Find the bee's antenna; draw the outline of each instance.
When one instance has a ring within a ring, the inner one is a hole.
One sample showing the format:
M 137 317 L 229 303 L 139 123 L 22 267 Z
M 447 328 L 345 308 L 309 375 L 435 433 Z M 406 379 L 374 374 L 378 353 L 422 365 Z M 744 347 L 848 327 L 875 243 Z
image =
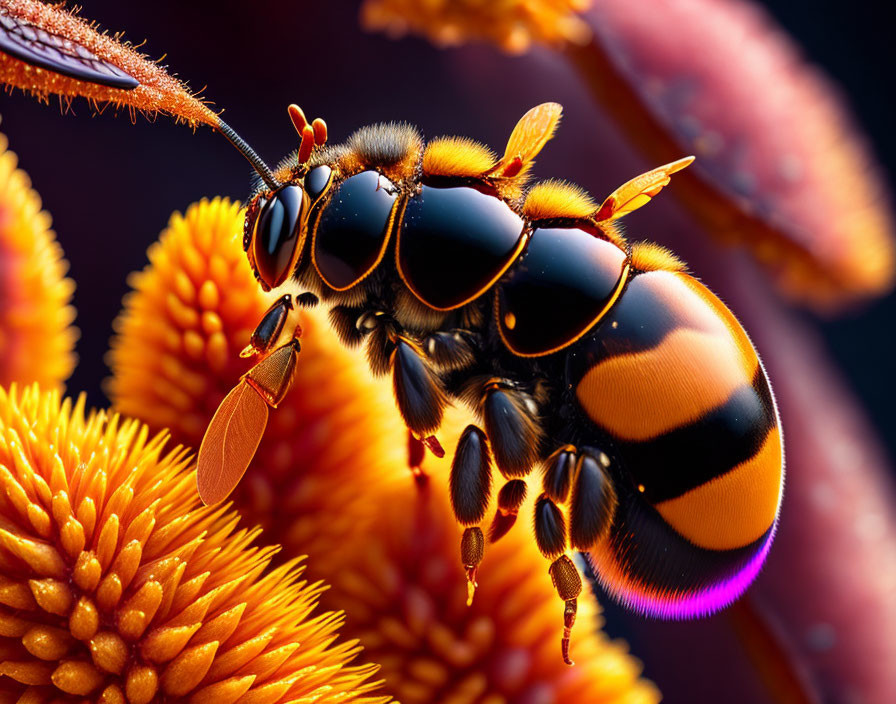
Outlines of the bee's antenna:
M 219 118 L 217 122 L 216 129 L 236 147 L 250 163 L 260 177 L 271 190 L 275 190 L 280 187 L 271 170 L 256 152 L 225 122 Z

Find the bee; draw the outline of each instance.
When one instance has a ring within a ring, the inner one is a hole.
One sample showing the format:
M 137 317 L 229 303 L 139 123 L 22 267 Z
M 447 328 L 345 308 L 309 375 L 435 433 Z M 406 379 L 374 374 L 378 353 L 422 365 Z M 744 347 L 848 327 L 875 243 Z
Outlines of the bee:
M 418 475 L 425 451 L 445 454 L 436 438 L 445 408 L 455 400 L 470 406 L 477 420 L 463 431 L 453 455 L 449 479 L 451 504 L 463 530 L 460 551 L 471 600 L 486 546 L 512 528 L 529 489 L 525 477 L 538 468 L 542 476 L 532 518 L 534 535 L 564 608 L 563 659 L 570 664 L 569 640 L 583 581 L 569 553 L 585 553 L 605 590 L 643 614 L 682 619 L 714 612 L 736 599 L 759 572 L 776 530 L 784 477 L 782 434 L 774 396 L 756 351 L 732 312 L 669 251 L 653 243 L 628 241 L 617 220 L 650 202 L 693 157 L 672 162 L 629 180 L 599 204 L 582 189 L 562 181 L 529 182 L 534 159 L 554 134 L 561 117 L 561 105 L 547 102 L 528 111 L 514 127 L 502 156 L 470 138 L 448 136 L 425 142 L 416 128 L 399 122 L 362 127 L 340 145 L 329 144 L 326 124 L 291 104 L 288 110 L 299 144 L 273 171 L 220 117 L 207 120 L 249 160 L 259 176 L 247 204 L 243 244 L 252 270 L 264 291 L 288 289 L 263 316 L 242 354 L 260 358 L 222 402 L 206 431 L 197 459 L 198 492 L 205 503 L 220 503 L 235 488 L 251 461 L 270 415 L 288 392 L 301 350 L 300 308 L 324 304 L 340 339 L 348 346 L 364 345 L 372 374 L 391 376 L 396 404 L 410 432 L 409 468 Z M 119 93 L 140 90 L 140 79 L 112 54 L 78 43 L 85 36 L 4 8 L 0 14 L 0 48 L 15 71 L 25 64 L 60 78 L 64 87 L 92 98 L 96 86 Z M 496 489 L 497 511 L 486 516 Z

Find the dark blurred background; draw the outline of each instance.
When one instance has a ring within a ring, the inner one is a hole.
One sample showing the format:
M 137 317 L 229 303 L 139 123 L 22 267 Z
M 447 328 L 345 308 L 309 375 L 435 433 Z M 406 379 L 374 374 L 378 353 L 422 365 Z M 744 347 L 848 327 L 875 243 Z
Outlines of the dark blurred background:
M 310 117 L 323 116 L 335 141 L 365 123 L 401 118 L 420 125 L 426 135 L 463 133 L 501 148 L 518 116 L 538 101 L 557 100 L 566 106 L 566 123 L 538 161 L 538 176 L 568 176 L 601 197 L 635 174 L 615 165 L 614 155 L 630 149 L 621 143 L 599 151 L 587 148 L 592 130 L 605 146 L 614 134 L 574 79 L 547 84 L 529 80 L 516 60 L 498 56 L 489 47 L 441 53 L 416 38 L 396 42 L 359 31 L 355 3 L 296 3 L 283 0 L 258 0 L 250 5 L 227 0 L 123 2 L 116 0 L 82 0 L 83 15 L 135 41 L 148 40 L 143 50 L 170 67 L 224 111 L 224 118 L 271 163 L 297 145 L 285 108 L 290 101 L 301 104 Z M 77 100 L 64 120 L 54 99 L 48 108 L 20 95 L 0 95 L 1 128 L 49 210 L 78 287 L 75 300 L 82 337 L 78 345 L 79 365 L 69 384 L 70 392 L 87 391 L 91 405 L 106 405 L 100 383 L 108 373 L 103 359 L 130 272 L 145 266 L 145 248 L 154 241 L 172 213 L 203 197 L 223 195 L 245 198 L 250 173 L 243 159 L 208 128 L 191 131 L 166 119 L 129 121 L 127 114 L 94 116 L 86 103 Z M 853 3 L 831 0 L 764 0 L 764 4 L 803 47 L 807 56 L 840 84 L 890 181 L 896 168 L 896 132 L 892 129 L 894 97 L 891 87 L 896 51 L 882 2 Z M 891 296 L 830 320 L 801 314 L 821 330 L 829 349 L 871 417 L 891 456 L 896 456 L 896 376 L 891 368 L 896 297 Z M 610 610 L 610 630 L 628 636 L 624 619 Z M 663 242 L 662 231 L 638 232 L 637 213 L 629 227 L 639 235 Z M 713 271 L 697 272 L 712 286 Z
M 269 162 L 296 146 L 284 107 L 294 101 L 327 120 L 332 138 L 339 139 L 361 124 L 388 118 L 414 121 L 428 134 L 465 133 L 500 147 L 518 115 L 539 99 L 558 99 L 566 104 L 568 119 L 576 101 L 588 102 L 581 94 L 565 100 L 552 87 L 502 83 L 492 104 L 476 105 L 450 52 L 437 52 L 421 40 L 392 41 L 358 30 L 355 3 L 291 3 L 280 0 L 257 0 L 249 12 L 245 3 L 222 1 L 123 3 L 112 0 L 84 0 L 83 15 L 111 30 L 123 30 L 131 41 L 148 40 L 144 50 L 155 58 L 167 53 L 164 62 L 225 111 L 224 116 Z M 248 173 L 239 156 L 208 128 L 192 132 L 161 118 L 152 123 L 140 116 L 132 126 L 126 115 L 94 115 L 84 102 L 76 102 L 64 120 L 57 105 L 41 106 L 19 94 L 0 96 L 1 125 L 52 216 L 78 286 L 75 300 L 82 337 L 78 347 L 80 362 L 68 388 L 87 391 L 91 404 L 104 404 L 99 382 L 106 374 L 103 357 L 129 272 L 145 264 L 145 247 L 154 240 L 172 212 L 204 196 L 246 197 Z M 890 177 L 896 163 L 896 135 L 892 129 L 894 97 L 891 87 L 896 51 L 887 23 L 881 21 L 882 3 L 845 3 L 832 0 L 766 0 L 762 2 L 803 46 L 808 57 L 838 81 Z M 890 368 L 896 298 L 890 297 L 843 316 L 819 322 L 831 350 L 867 407 L 891 454 L 896 454 L 896 377 Z M 563 130 L 539 161 L 538 174 L 569 176 L 574 144 L 589 137 Z M 617 185 L 631 176 L 601 164 L 590 182 L 579 179 L 594 192 Z M 515 62 L 505 59 L 510 75 Z M 662 242 L 662 232 L 648 235 Z

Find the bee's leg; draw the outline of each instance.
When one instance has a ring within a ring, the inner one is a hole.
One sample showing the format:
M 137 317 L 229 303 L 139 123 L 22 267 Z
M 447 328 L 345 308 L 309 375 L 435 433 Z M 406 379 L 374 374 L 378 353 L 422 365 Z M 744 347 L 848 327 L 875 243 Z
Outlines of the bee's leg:
M 460 523 L 466 527 L 461 542 L 461 560 L 466 572 L 468 588 L 468 605 L 472 602 L 476 586 L 476 572 L 483 556 L 485 542 L 482 530 L 478 525 L 485 516 L 491 493 L 491 457 L 485 433 L 475 425 L 469 425 L 462 434 L 458 442 L 450 473 L 450 498 L 455 515 Z
M 269 351 L 280 337 L 285 324 L 291 312 L 294 308 L 294 303 L 292 295 L 286 294 L 279 298 L 271 305 L 262 318 L 251 335 L 249 344 L 241 351 L 240 356 L 245 358 L 258 354 L 263 354 Z M 301 331 L 299 327 L 296 336 L 297 338 Z
M 538 419 L 538 407 L 532 396 L 507 381 L 499 379 L 489 379 L 478 388 L 478 404 L 490 446 L 498 469 L 508 481 L 499 493 L 497 509 L 489 531 L 490 540 L 494 542 L 504 536 L 515 523 L 519 509 L 526 496 L 526 484 L 521 478 L 529 474 L 538 460 L 542 432 Z
M 617 499 L 608 470 L 610 461 L 605 453 L 589 448 L 578 450 L 569 444 L 555 451 L 546 461 L 542 493 L 535 504 L 534 521 L 537 545 L 544 556 L 553 561 L 549 569 L 550 576 L 559 596 L 564 602 L 564 631 L 560 649 L 565 663 L 572 665 L 569 655 L 570 632 L 575 621 L 578 597 L 582 587 L 581 577 L 575 565 L 566 553 L 570 549 L 582 551 L 590 550 L 609 530 L 616 507 Z M 567 504 L 568 525 L 558 504 Z
M 577 600 L 582 588 L 582 581 L 577 568 L 566 553 L 568 541 L 567 530 L 563 512 L 549 496 L 542 494 L 535 503 L 534 522 L 537 545 L 544 556 L 552 561 L 549 570 L 552 582 L 564 604 L 564 627 L 561 642 L 561 650 L 563 659 L 566 664 L 572 665 L 569 655 L 569 647 L 571 630 L 574 624 L 577 610 Z
M 543 485 L 544 494 L 553 501 L 562 504 L 567 501 L 574 474 L 577 458 L 577 449 L 572 445 L 565 445 L 554 451 L 547 459 L 544 464 Z
M 428 447 L 437 453 L 441 449 L 433 435 L 440 428 L 447 401 L 447 397 L 439 375 L 430 365 L 425 355 L 415 342 L 403 335 L 394 335 L 390 341 L 392 349 L 389 358 L 392 371 L 394 393 L 399 410 L 410 431 Z
M 400 327 L 392 317 L 382 311 L 336 306 L 330 312 L 331 322 L 344 343 L 352 347 L 367 339 L 366 350 L 369 365 L 375 376 L 392 372 L 393 388 L 398 408 L 408 428 L 408 464 L 414 478 L 420 483 L 425 481 L 426 475 L 422 468 L 426 448 L 438 457 L 444 457 L 444 451 L 433 433 L 440 427 L 447 399 L 440 377 L 416 342 L 402 334 Z
M 330 323 L 343 345 L 351 349 L 360 345 L 368 331 L 361 325 L 360 321 L 364 313 L 363 309 L 342 305 L 335 305 L 329 311 L 328 315 Z
M 582 448 L 575 466 L 568 509 L 570 546 L 576 550 L 585 551 L 590 550 L 609 531 L 617 505 L 617 496 L 609 473 L 610 461 L 606 453 L 590 448 Z
M 527 495 L 527 483 L 521 479 L 513 479 L 506 482 L 499 492 L 497 509 L 489 529 L 489 542 L 495 542 L 504 536 L 515 524 L 519 510 Z
M 432 364 L 441 372 L 452 372 L 468 368 L 476 362 L 475 351 L 476 337 L 468 331 L 460 329 L 445 331 L 438 331 L 423 339 L 422 346 Z
M 523 391 L 500 379 L 492 379 L 486 383 L 480 407 L 486 433 L 489 439 L 497 467 L 506 478 L 511 479 L 528 475 L 537 460 L 542 431 L 538 421 L 538 407 L 533 398 Z
M 569 657 L 571 630 L 575 622 L 577 610 L 577 600 L 582 590 L 582 581 L 578 570 L 572 560 L 564 553 L 551 564 L 549 571 L 552 581 L 560 597 L 564 602 L 564 628 L 561 643 L 561 651 L 564 662 L 568 665 L 575 664 Z
M 590 447 L 578 449 L 566 444 L 550 455 L 545 463 L 542 498 L 557 504 L 566 505 L 569 522 L 569 546 L 575 550 L 587 551 L 606 534 L 610 527 L 617 504 L 616 493 L 609 473 L 610 459 L 605 453 Z
M 266 312 L 251 335 L 249 344 L 241 351 L 240 356 L 245 358 L 269 352 L 279 340 L 285 325 L 296 305 L 303 308 L 310 308 L 318 304 L 318 298 L 312 293 L 302 293 L 295 297 L 290 294 L 286 294 L 277 299 Z M 298 339 L 301 335 L 301 328 L 297 323 L 292 337 Z

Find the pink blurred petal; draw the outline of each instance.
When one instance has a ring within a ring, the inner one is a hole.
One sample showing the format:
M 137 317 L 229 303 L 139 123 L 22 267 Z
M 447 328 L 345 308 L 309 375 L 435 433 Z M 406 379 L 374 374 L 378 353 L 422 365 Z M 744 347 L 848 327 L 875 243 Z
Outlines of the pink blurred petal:
M 715 237 L 745 244 L 772 272 L 785 293 L 824 308 L 883 293 L 892 287 L 894 274 L 893 220 L 885 187 L 872 158 L 839 95 L 821 73 L 807 64 L 796 47 L 759 7 L 743 0 L 670 0 L 651 4 L 649 11 L 623 0 L 600 0 L 588 15 L 595 37 L 589 46 L 569 48 L 566 54 L 606 110 L 612 114 L 636 145 L 658 164 L 694 152 L 697 163 L 679 178 L 678 195 Z

